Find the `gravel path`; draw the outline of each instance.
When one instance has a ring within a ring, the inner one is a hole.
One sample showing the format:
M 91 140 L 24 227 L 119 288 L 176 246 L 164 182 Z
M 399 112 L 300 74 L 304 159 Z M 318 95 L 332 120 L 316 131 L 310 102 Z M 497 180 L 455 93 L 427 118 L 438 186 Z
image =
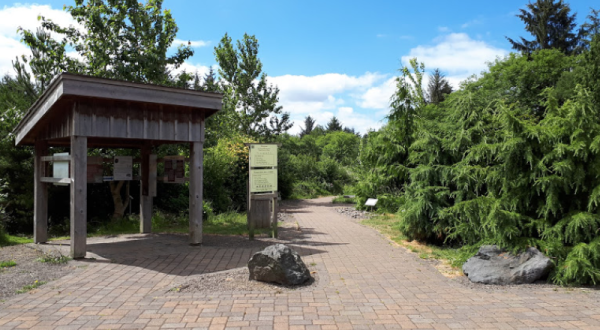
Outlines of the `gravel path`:
M 16 267 L 0 268 L 0 300 L 4 300 L 9 297 L 16 295 L 16 291 L 28 285 L 32 285 L 35 281 L 42 282 L 48 282 L 59 278 L 67 274 L 78 267 L 68 263 L 56 264 L 39 262 L 36 259 L 44 256 L 44 253 L 24 245 L 16 245 L 0 248 L 0 261 L 7 261 L 12 260 L 16 262 Z

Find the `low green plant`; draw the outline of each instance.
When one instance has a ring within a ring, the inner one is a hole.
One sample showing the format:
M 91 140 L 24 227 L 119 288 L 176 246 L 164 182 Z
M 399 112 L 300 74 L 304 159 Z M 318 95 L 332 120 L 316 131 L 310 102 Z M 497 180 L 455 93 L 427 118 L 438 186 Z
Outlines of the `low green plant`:
M 40 281 L 36 280 L 33 284 L 29 285 L 27 285 L 16 291 L 17 294 L 20 294 L 28 292 L 41 286 L 47 283 L 44 281 Z
M 45 253 L 40 257 L 35 260 L 42 263 L 57 264 L 62 264 L 67 263 L 70 259 L 70 258 L 61 254 L 57 256 L 46 253 Z
M 0 268 L 6 268 L 15 267 L 16 265 L 16 261 L 12 260 L 7 260 L 9 261 L 0 261 Z
M 332 200 L 332 203 L 337 204 L 337 203 L 342 204 L 355 204 L 356 202 L 356 198 L 347 198 L 343 196 L 338 196 Z

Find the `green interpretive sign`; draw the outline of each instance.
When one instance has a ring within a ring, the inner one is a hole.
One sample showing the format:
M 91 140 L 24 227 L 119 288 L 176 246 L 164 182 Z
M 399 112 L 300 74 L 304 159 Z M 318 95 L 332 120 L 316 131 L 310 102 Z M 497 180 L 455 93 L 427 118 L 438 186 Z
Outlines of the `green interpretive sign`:
M 250 146 L 250 167 L 277 167 L 277 145 L 264 145 L 254 144 Z
M 250 171 L 250 192 L 263 192 L 276 191 L 278 190 L 277 177 L 277 169 L 254 169 Z

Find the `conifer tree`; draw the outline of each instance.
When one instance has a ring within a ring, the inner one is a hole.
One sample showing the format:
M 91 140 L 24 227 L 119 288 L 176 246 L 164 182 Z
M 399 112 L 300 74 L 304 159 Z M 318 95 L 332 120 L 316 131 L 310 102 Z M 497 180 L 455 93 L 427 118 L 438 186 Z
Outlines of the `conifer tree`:
M 212 66 L 211 66 L 208 73 L 206 73 L 204 77 L 202 86 L 202 90 L 209 92 L 217 92 L 219 91 L 219 87 L 218 85 L 216 76 Z
M 517 41 L 507 37 L 513 48 L 518 51 L 529 54 L 535 50 L 542 49 L 557 49 L 566 54 L 571 54 L 581 51 L 580 43 L 584 33 L 582 28 L 576 30 L 576 14 L 571 14 L 570 6 L 561 0 L 537 0 L 536 2 L 527 4 L 527 9 L 520 9 L 520 14 L 516 15 L 525 23 L 525 30 L 532 35 L 535 39 L 528 40 L 522 37 Z
M 452 88 L 439 69 L 435 69 L 428 84 L 427 91 L 428 101 L 432 103 L 437 104 L 443 101 L 446 97 L 446 96 L 452 92 Z
M 304 128 L 301 128 L 300 137 L 302 137 L 306 135 L 311 133 L 315 127 L 316 123 L 316 121 L 309 115 L 305 118 L 304 123 Z
M 326 131 L 328 132 L 341 131 L 343 128 L 342 124 L 340 122 L 334 115 L 329 122 L 327 124 L 325 128 Z

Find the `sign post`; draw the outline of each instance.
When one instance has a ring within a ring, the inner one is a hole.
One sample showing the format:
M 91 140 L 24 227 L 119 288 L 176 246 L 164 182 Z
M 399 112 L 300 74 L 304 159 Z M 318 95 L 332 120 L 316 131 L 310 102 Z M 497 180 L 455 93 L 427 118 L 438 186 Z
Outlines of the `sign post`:
M 249 146 L 249 174 L 248 197 L 248 209 L 247 218 L 249 230 L 249 239 L 254 239 L 254 231 L 257 226 L 257 222 L 260 221 L 259 228 L 271 227 L 272 237 L 277 237 L 278 189 L 277 171 L 277 149 L 281 144 L 262 144 L 248 143 L 244 145 Z M 263 223 L 266 218 L 268 221 L 267 226 Z

